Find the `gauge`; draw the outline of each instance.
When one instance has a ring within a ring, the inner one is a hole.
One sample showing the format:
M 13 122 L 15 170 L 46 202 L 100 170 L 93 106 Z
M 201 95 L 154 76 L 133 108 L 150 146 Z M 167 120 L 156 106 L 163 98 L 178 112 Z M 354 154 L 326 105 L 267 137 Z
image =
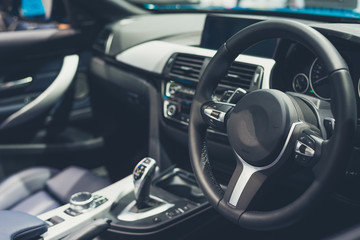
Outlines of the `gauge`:
M 331 91 L 330 84 L 328 77 L 328 73 L 323 63 L 317 58 L 316 58 L 311 67 L 310 72 L 310 85 L 312 89 L 314 94 L 319 98 L 325 100 L 330 100 L 331 95 Z
M 302 73 L 298 73 L 293 79 L 293 84 L 292 82 L 293 90 L 296 92 L 301 93 L 305 93 L 307 90 L 309 86 L 309 81 L 308 77 L 304 74 Z

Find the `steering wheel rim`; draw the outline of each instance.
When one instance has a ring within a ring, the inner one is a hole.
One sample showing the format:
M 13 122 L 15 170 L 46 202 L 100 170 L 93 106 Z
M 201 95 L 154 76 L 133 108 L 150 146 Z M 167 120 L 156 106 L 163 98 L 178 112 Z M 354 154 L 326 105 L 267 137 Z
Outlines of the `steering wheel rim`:
M 309 211 L 310 207 L 314 205 L 319 198 L 330 186 L 336 175 L 345 163 L 351 151 L 356 121 L 356 100 L 352 81 L 347 65 L 335 47 L 321 34 L 313 28 L 298 22 L 286 20 L 269 20 L 254 24 L 238 32 L 221 46 L 206 68 L 198 84 L 191 108 L 189 127 L 189 148 L 192 167 L 196 178 L 207 199 L 221 214 L 242 227 L 257 230 L 270 230 L 285 227 L 297 221 Z M 203 121 L 201 110 L 204 103 L 211 100 L 211 96 L 221 78 L 225 75 L 228 68 L 238 55 L 253 44 L 270 38 L 284 38 L 298 42 L 308 48 L 317 56 L 323 60 L 324 65 L 329 71 L 329 78 L 332 89 L 337 89 L 332 94 L 331 106 L 336 122 L 333 135 L 328 141 L 324 141 L 321 147 L 324 150 L 318 163 L 314 167 L 317 177 L 304 193 L 293 202 L 279 209 L 266 212 L 248 211 L 241 208 L 241 211 L 224 200 L 226 193 L 220 186 L 213 175 L 207 153 L 205 136 L 208 125 Z

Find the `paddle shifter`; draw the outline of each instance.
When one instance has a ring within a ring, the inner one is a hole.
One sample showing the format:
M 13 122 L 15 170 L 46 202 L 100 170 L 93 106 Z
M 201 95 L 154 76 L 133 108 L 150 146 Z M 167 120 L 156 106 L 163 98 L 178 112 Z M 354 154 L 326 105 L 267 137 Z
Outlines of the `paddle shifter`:
M 149 198 L 150 188 L 150 184 L 153 176 L 155 172 L 156 165 L 156 161 L 152 158 L 146 157 L 141 160 L 136 166 L 133 172 L 134 192 L 136 200 L 136 206 L 140 209 L 148 207 L 150 202 L 150 196 Z

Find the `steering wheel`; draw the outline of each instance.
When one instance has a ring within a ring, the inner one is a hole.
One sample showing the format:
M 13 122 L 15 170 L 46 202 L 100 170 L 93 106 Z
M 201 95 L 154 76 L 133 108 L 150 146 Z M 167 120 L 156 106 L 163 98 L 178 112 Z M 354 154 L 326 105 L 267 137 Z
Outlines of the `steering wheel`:
M 254 24 L 238 32 L 221 46 L 206 68 L 198 84 L 191 108 L 189 127 L 189 148 L 192 167 L 197 180 L 206 197 L 218 212 L 244 228 L 258 230 L 270 230 L 285 227 L 294 223 L 306 214 L 324 192 L 330 188 L 332 182 L 343 168 L 351 152 L 357 118 L 355 93 L 352 81 L 347 65 L 335 47 L 321 34 L 314 29 L 299 22 L 284 20 L 269 20 Z M 239 54 L 255 43 L 271 38 L 280 38 L 293 40 L 305 46 L 321 59 L 329 74 L 329 79 L 332 90 L 328 113 L 334 116 L 336 123 L 330 138 L 323 133 L 323 109 L 316 107 L 326 102 L 300 94 L 296 95 L 273 89 L 260 89 L 248 93 L 235 104 L 212 101 L 212 95 L 218 83 L 225 75 L 229 67 Z M 260 188 L 269 178 L 284 167 L 285 163 L 298 164 L 312 171 L 314 178 L 311 184 L 299 197 L 289 204 L 279 209 L 268 211 L 256 211 L 247 209 Z M 226 189 L 221 188 L 214 176 L 209 162 L 206 145 L 206 130 L 210 126 L 218 130 L 227 132 L 229 141 L 238 162 Z M 315 123 L 310 119 L 315 119 Z

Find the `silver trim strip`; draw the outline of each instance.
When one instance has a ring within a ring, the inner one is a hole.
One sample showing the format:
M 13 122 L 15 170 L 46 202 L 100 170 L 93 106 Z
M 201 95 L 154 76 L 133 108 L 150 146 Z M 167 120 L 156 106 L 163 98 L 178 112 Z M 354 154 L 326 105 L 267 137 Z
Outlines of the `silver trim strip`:
M 70 55 L 65 57 L 64 56 L 63 64 L 59 74 L 50 86 L 42 93 L 35 99 L 16 112 L 11 115 L 0 125 L 0 129 L 3 129 L 21 124 L 37 116 L 47 110 L 63 95 L 70 85 L 75 76 L 77 70 L 79 59 L 79 55 Z
M 309 157 L 313 157 L 315 154 L 315 153 L 314 149 L 313 149 L 305 144 L 299 141 L 296 142 L 295 152 L 301 155 Z M 303 153 L 300 149 L 301 146 L 304 146 L 305 147 L 305 151 Z
M 67 214 L 64 211 L 70 207 L 70 204 L 66 204 L 57 208 L 42 214 L 37 217 L 45 221 L 55 216 L 61 217 L 64 221 L 49 228 L 47 232 L 42 235 L 44 240 L 56 240 L 61 239 L 65 236 L 91 224 L 95 219 L 103 218 L 106 217 L 114 203 L 116 203 L 125 196 L 133 191 L 133 186 L 132 182 L 133 176 L 129 175 L 128 177 L 124 178 L 113 184 L 94 193 L 94 195 L 98 195 L 108 199 L 108 200 L 99 206 L 88 211 L 84 213 L 74 217 Z
M 239 160 L 240 160 L 243 165 L 243 169 L 241 174 L 235 185 L 234 189 L 231 195 L 229 202 L 231 205 L 236 206 L 248 182 L 253 174 L 259 171 L 271 168 L 272 167 L 277 164 L 283 155 L 286 149 L 292 135 L 297 125 L 302 124 L 302 122 L 295 122 L 297 123 L 293 123 L 290 129 L 284 145 L 280 153 L 276 159 L 272 163 L 268 165 L 263 167 L 259 167 L 253 166 L 249 164 L 244 160 L 235 152 L 235 154 Z
M 226 112 L 219 111 L 214 109 L 208 109 L 210 108 L 204 110 L 205 115 L 212 119 L 217 120 L 215 121 L 221 122 L 223 123 L 225 118 Z M 211 115 L 213 111 L 215 111 L 219 112 L 219 117 L 217 118 Z
M 4 91 L 16 88 L 25 86 L 29 84 L 33 81 L 33 78 L 31 77 L 28 77 L 17 80 L 11 81 L 3 83 L 0 84 L 0 91 Z
M 110 52 L 112 42 L 114 37 L 114 33 L 110 33 L 107 39 L 105 47 L 105 53 L 107 56 Z

